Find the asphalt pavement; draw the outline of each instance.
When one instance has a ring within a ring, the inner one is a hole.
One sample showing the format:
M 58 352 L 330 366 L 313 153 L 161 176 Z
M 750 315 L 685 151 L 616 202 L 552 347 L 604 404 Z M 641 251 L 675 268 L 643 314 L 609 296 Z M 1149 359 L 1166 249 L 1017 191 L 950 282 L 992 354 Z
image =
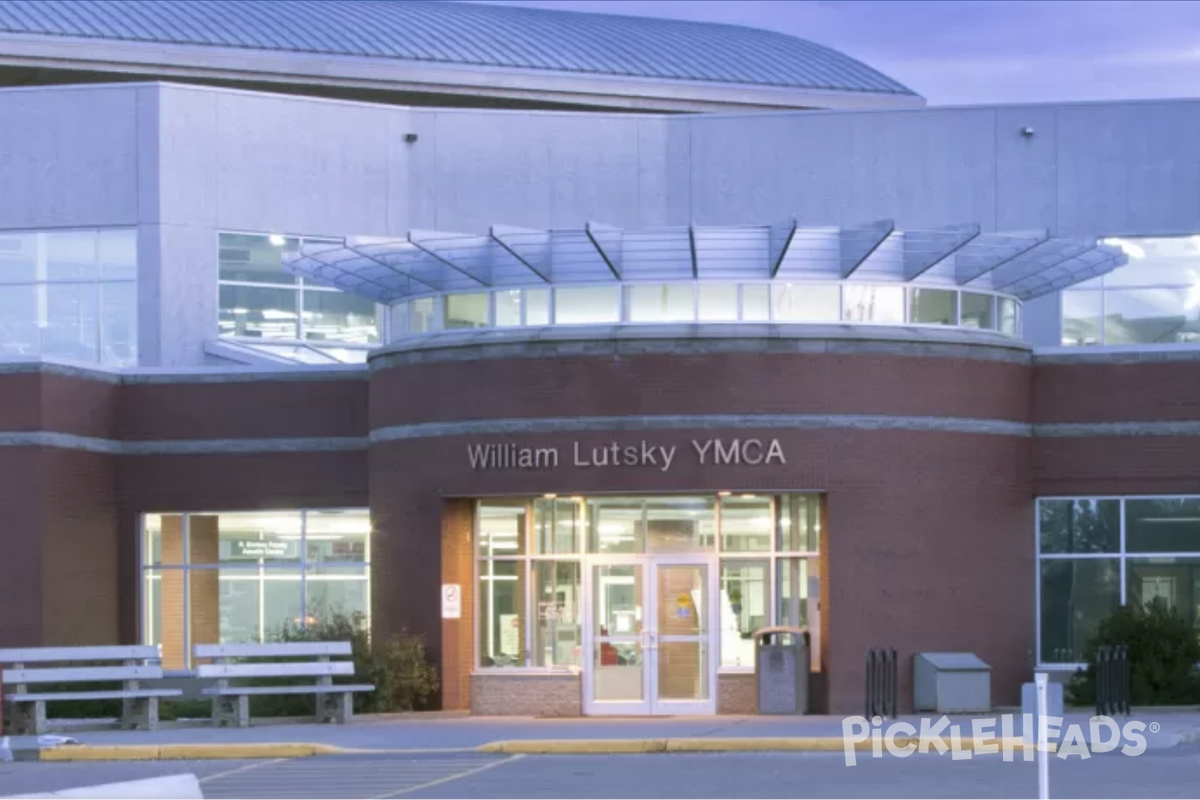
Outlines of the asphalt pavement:
M 564 798 L 796 798 L 819 797 L 844 798 L 1016 798 L 1037 796 L 1036 764 L 1019 760 L 1005 763 L 999 755 L 975 755 L 969 760 L 953 760 L 949 754 L 859 759 L 849 768 L 842 753 L 720 753 L 562 756 L 515 756 L 468 753 L 347 755 L 253 761 L 74 763 L 13 763 L 0 765 L 0 795 L 47 791 L 187 772 L 199 775 L 205 798 Z M 1116 753 L 1094 754 L 1088 759 L 1051 757 L 1051 798 L 1200 798 L 1200 744 L 1191 743 L 1169 748 L 1150 749 L 1135 758 Z

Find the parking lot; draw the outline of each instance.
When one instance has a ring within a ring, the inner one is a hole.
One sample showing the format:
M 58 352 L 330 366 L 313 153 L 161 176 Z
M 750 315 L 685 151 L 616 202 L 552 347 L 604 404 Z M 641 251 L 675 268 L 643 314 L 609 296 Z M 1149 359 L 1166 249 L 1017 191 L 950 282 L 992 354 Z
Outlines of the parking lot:
M 562 756 L 518 756 L 477 754 L 349 755 L 247 762 L 16 763 L 0 765 L 0 792 L 5 796 L 188 772 L 198 775 L 205 798 L 444 798 L 467 797 L 521 798 L 604 797 L 725 798 L 748 797 L 913 797 L 1037 797 L 1036 765 L 1018 760 L 1007 764 L 998 756 L 979 756 L 963 761 L 935 755 L 860 759 L 855 767 L 847 767 L 841 753 L 731 753 Z M 1086 761 L 1051 759 L 1051 796 L 1058 798 L 1200 798 L 1200 744 L 1150 750 L 1134 759 L 1116 754 L 1095 755 Z

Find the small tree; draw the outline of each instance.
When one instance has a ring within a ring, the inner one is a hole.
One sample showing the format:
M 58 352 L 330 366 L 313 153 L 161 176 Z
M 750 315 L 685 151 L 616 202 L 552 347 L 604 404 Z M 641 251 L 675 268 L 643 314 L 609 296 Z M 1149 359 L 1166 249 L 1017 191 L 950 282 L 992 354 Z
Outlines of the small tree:
M 1096 690 L 1095 656 L 1100 646 L 1127 645 L 1129 649 L 1130 699 L 1134 705 L 1187 705 L 1200 703 L 1200 636 L 1186 618 L 1169 608 L 1159 597 L 1147 606 L 1133 605 L 1119 607 L 1099 625 L 1097 635 L 1089 642 L 1086 652 L 1088 669 L 1078 671 L 1071 679 L 1067 686 L 1073 704 L 1090 705 L 1095 702 Z

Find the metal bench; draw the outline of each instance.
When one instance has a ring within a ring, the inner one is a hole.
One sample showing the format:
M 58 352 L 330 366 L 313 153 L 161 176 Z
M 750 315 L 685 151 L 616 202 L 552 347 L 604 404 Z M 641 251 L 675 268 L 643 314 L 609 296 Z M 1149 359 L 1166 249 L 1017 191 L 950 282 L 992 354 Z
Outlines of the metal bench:
M 331 657 L 352 655 L 350 642 L 304 643 L 195 645 L 194 654 L 196 661 L 211 660 L 210 664 L 197 664 L 194 675 L 201 679 L 216 679 L 216 686 L 202 690 L 202 694 L 213 697 L 212 720 L 214 726 L 248 727 L 250 723 L 249 698 L 253 695 L 312 694 L 316 696 L 316 716 L 319 722 L 347 723 L 353 716 L 353 693 L 375 690 L 371 684 L 333 684 L 334 676 L 354 676 L 354 664 L 349 661 L 330 661 Z M 271 686 L 245 686 L 229 685 L 232 679 L 277 679 L 314 676 L 315 684 Z M 293 659 L 312 658 L 308 661 L 279 661 L 247 663 L 230 663 L 230 659 Z
M 120 724 L 123 729 L 155 729 L 158 722 L 158 699 L 181 696 L 182 690 L 145 688 L 143 682 L 163 679 L 158 646 L 102 646 L 98 647 L 59 647 L 0 649 L 0 678 L 4 685 L 3 699 L 6 707 L 3 717 L 6 732 L 16 735 L 41 734 L 46 730 L 46 703 L 73 700 L 122 700 Z M 76 691 L 60 690 L 45 692 L 31 691 L 30 687 L 42 684 L 102 683 L 121 682 L 121 689 Z M 28 667 L 32 664 L 40 665 L 57 664 L 61 666 Z

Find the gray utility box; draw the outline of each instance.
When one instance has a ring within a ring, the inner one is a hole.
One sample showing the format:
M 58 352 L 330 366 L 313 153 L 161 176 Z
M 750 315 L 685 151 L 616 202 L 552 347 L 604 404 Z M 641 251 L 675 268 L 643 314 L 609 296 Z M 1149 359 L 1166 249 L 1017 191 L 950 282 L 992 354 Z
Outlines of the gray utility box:
M 808 714 L 809 677 L 810 669 L 809 636 L 807 629 L 780 626 L 760 629 L 754 632 L 756 689 L 758 713 L 763 715 Z
M 990 692 L 991 668 L 973 653 L 919 653 L 914 656 L 913 689 L 914 710 L 919 711 L 931 711 L 939 713 L 978 713 L 991 711 Z

